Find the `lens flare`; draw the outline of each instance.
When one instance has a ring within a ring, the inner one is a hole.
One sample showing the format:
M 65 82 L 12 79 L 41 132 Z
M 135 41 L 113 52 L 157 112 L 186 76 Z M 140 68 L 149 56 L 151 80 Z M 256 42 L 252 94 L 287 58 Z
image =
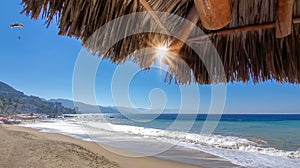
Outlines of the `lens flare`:
M 160 46 L 156 48 L 156 56 L 160 61 L 164 60 L 167 56 L 169 51 L 167 47 L 165 46 Z

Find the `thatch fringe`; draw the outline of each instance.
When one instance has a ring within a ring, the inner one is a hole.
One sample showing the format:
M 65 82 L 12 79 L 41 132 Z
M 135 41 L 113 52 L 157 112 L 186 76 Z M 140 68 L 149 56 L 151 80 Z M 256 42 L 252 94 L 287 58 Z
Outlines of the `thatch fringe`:
M 276 39 L 276 34 L 275 29 L 267 29 L 255 31 L 242 32 L 224 35 L 211 36 L 210 39 L 216 48 L 223 63 L 227 81 L 239 81 L 246 82 L 250 80 L 257 82 L 276 79 L 275 80 L 281 82 L 300 83 L 300 77 L 300 33 L 300 24 L 294 24 L 292 33 L 290 36 L 280 39 Z M 24 13 L 36 20 L 41 14 L 45 20 L 48 27 L 53 19 L 57 18 L 59 25 L 59 34 L 79 38 L 86 44 L 88 39 L 102 26 L 112 20 L 121 16 L 131 13 L 145 11 L 139 0 L 112 0 L 108 1 L 100 0 L 22 0 L 24 7 Z M 99 48 L 103 43 L 94 39 L 93 44 L 84 45 L 94 53 L 113 62 L 122 63 L 129 59 L 140 64 L 142 68 L 148 68 L 155 60 L 151 53 L 133 54 L 134 52 L 144 48 L 151 47 L 151 41 L 171 41 L 175 38 L 164 35 L 155 33 L 143 33 L 127 37 L 113 45 L 106 53 L 102 53 Z M 232 22 L 224 29 L 240 27 L 258 24 L 272 23 L 276 21 L 277 13 L 277 0 L 253 0 L 249 1 L 241 0 L 231 0 Z M 184 46 L 181 51 L 181 57 L 190 68 L 190 71 L 186 71 L 181 64 L 175 61 L 167 62 L 170 66 L 169 72 L 166 77 L 171 80 L 175 78 L 178 83 L 184 84 L 193 82 L 197 82 L 203 84 L 207 84 L 218 81 L 218 79 L 212 80 L 207 71 L 207 67 L 214 71 L 213 66 L 206 67 L 194 51 L 189 46 Z M 171 1 L 157 0 L 147 0 L 153 9 L 159 11 L 172 13 L 180 16 L 185 17 L 193 4 L 191 0 L 175 0 Z M 203 55 L 207 55 L 206 59 L 211 59 L 208 54 L 211 54 L 210 46 L 205 43 L 192 43 L 193 46 L 203 49 Z M 300 2 L 295 0 L 293 16 L 300 17 Z M 145 18 L 145 22 L 137 26 L 147 26 L 151 25 L 150 18 Z M 131 25 L 125 25 L 125 29 L 132 29 Z M 202 28 L 201 21 L 197 25 Z M 207 33 L 214 32 L 203 29 Z M 108 39 L 109 33 L 107 36 L 102 38 Z

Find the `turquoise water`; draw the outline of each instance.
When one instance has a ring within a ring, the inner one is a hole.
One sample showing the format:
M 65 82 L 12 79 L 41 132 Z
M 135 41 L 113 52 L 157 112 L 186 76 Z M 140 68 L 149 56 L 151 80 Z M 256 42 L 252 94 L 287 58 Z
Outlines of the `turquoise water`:
M 250 139 L 266 147 L 273 147 L 273 148 L 291 151 L 295 151 L 300 150 L 300 115 L 223 115 L 216 128 L 213 133 L 214 135 L 233 136 L 240 137 Z M 181 131 L 186 132 L 187 129 L 191 133 L 200 133 L 202 128 L 205 121 L 206 115 L 199 115 L 196 117 L 193 115 L 178 116 L 174 114 L 166 114 L 159 116 L 148 115 L 131 116 L 127 118 L 121 115 L 113 115 L 114 118 L 110 121 L 116 124 L 137 126 L 142 127 L 148 128 L 167 129 L 175 131 Z M 151 118 L 156 118 L 148 123 L 148 119 L 153 119 Z M 170 128 L 173 123 L 173 126 L 175 122 L 176 123 L 175 127 Z M 137 121 L 133 121 L 132 118 L 135 120 Z
M 267 143 L 263 146 L 273 147 L 279 149 L 295 151 L 300 149 L 300 121 L 296 121 L 292 120 L 293 121 L 262 121 L 240 122 L 220 122 L 219 125 L 215 131 L 215 134 L 228 135 L 236 136 L 241 137 L 248 138 L 252 138 L 265 141 Z
M 98 142 L 108 145 L 122 148 L 148 156 L 155 156 L 190 164 L 198 165 L 202 165 L 203 162 L 198 162 L 198 159 L 207 161 L 207 158 L 203 158 L 202 152 L 217 156 L 238 166 L 253 168 L 268 168 L 272 167 L 291 168 L 300 168 L 300 115 L 223 115 L 217 126 L 212 134 L 202 134 L 201 130 L 204 124 L 216 122 L 217 116 L 213 116 L 210 121 L 206 121 L 206 115 L 183 115 L 179 116 L 174 114 L 152 115 L 130 115 L 124 116 L 120 114 L 80 114 L 74 118 L 45 121 L 29 124 L 27 126 L 40 129 L 46 131 L 65 134 L 86 140 Z M 222 160 L 217 159 L 213 162 L 223 166 Z M 206 166 L 210 168 L 217 167 L 213 164 Z M 169 147 L 176 149 L 168 153 Z M 158 153 L 163 152 L 162 156 Z

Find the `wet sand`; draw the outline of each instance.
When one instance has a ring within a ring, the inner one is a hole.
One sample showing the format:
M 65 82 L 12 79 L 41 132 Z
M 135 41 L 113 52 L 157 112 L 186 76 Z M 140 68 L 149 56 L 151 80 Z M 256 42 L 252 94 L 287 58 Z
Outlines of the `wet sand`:
M 40 167 L 51 168 L 75 167 L 81 168 L 79 167 L 119 168 L 163 168 L 194 168 L 200 166 L 196 166 L 169 161 L 152 157 L 140 157 L 136 158 L 132 157 L 127 157 L 126 154 L 131 154 L 131 152 L 116 148 L 105 146 L 105 148 L 96 143 L 84 141 L 64 135 L 58 134 L 40 132 L 36 130 L 29 128 L 13 126 L 0 125 L 0 140 L 1 144 L 0 153 L 0 167 L 5 168 L 36 168 Z M 121 152 L 123 155 L 116 154 Z M 109 151 L 116 151 L 114 153 Z

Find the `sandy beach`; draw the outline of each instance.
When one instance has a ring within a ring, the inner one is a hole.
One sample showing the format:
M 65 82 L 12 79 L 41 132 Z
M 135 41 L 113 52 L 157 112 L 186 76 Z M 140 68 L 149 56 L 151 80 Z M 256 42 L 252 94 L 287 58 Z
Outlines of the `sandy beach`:
M 151 157 L 146 157 L 134 158 L 116 154 L 106 150 L 112 147 L 105 147 L 105 149 L 96 143 L 84 141 L 60 134 L 46 133 L 36 130 L 28 128 L 13 126 L 6 126 L 0 126 L 0 139 L 1 143 L 0 154 L 0 167 L 5 168 L 28 168 L 43 167 L 47 168 L 54 167 L 90 167 L 113 168 L 133 168 L 137 167 L 150 168 L 156 168 L 160 167 L 167 168 L 195 168 L 196 166 L 187 165 L 183 164 L 159 159 Z M 118 150 L 122 153 L 129 152 L 123 150 L 113 148 L 114 151 Z

